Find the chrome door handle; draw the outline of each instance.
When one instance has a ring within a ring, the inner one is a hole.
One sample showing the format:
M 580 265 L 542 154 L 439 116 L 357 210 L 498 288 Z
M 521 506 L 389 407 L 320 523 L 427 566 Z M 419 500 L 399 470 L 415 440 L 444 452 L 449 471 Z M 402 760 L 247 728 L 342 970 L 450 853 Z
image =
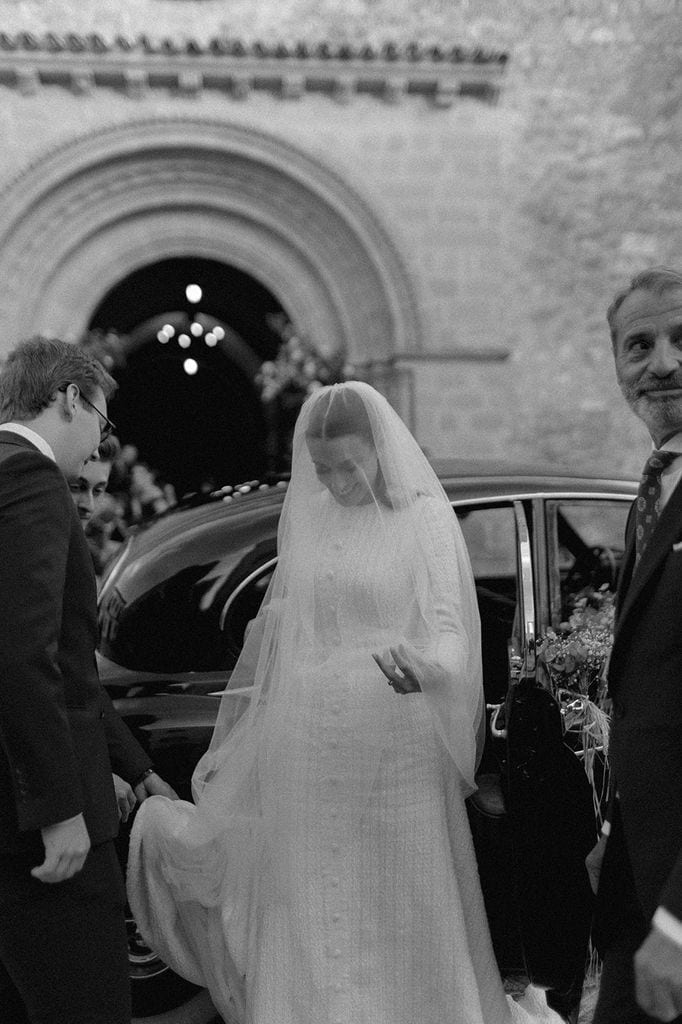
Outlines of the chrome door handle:
M 506 739 L 508 734 L 506 726 L 498 727 L 498 719 L 505 706 L 504 702 L 499 704 L 486 704 L 487 710 L 491 712 L 490 719 L 490 731 L 493 738 L 498 739 Z

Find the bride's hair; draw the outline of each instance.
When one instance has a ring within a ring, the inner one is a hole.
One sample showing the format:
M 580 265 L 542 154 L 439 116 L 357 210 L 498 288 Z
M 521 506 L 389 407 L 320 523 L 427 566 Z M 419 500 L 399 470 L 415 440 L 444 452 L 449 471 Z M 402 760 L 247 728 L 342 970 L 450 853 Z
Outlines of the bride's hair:
M 310 414 L 305 429 L 305 440 L 332 440 L 340 437 L 353 436 L 359 437 L 367 446 L 379 455 L 375 434 L 366 405 L 360 393 L 351 385 L 337 384 L 315 395 L 310 407 Z M 384 477 L 379 466 L 376 479 L 371 482 L 374 496 L 387 508 L 395 508 L 388 493 Z
M 311 438 L 326 440 L 350 435 L 359 436 L 371 447 L 375 447 L 372 428 L 365 404 L 359 394 L 353 389 L 339 386 L 322 392 L 312 406 L 308 423 L 306 427 L 306 439 Z

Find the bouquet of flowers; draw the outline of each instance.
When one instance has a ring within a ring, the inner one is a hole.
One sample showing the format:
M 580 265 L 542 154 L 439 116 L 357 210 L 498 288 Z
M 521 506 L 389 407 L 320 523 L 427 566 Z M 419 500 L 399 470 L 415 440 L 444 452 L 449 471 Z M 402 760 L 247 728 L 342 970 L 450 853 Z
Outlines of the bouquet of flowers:
M 268 360 L 262 364 L 256 380 L 260 387 L 262 400 L 268 402 L 278 398 L 284 401 L 288 399 L 299 406 L 304 398 L 313 391 L 325 385 L 351 379 L 356 375 L 354 367 L 345 363 L 342 355 L 337 353 L 327 357 L 323 356 L 309 340 L 297 333 L 294 327 L 282 314 L 268 317 L 269 324 L 280 336 L 282 340 L 274 360 Z
M 565 735 L 582 761 L 592 786 L 597 819 L 601 823 L 608 768 L 609 721 L 605 674 L 612 645 L 615 598 L 605 584 L 598 590 L 590 589 L 575 595 L 572 602 L 573 610 L 567 622 L 562 623 L 557 631 L 549 629 L 542 639 L 538 652 L 538 661 L 545 671 L 548 685 L 560 705 Z
M 325 356 L 304 336 L 298 332 L 284 314 L 273 314 L 268 317 L 269 325 L 281 339 L 274 359 L 263 362 L 255 379 L 260 391 L 267 431 L 266 448 L 268 471 L 280 474 L 288 472 L 291 466 L 291 444 L 295 422 L 301 407 L 307 396 L 322 386 L 357 378 L 355 367 L 346 363 L 342 352 Z

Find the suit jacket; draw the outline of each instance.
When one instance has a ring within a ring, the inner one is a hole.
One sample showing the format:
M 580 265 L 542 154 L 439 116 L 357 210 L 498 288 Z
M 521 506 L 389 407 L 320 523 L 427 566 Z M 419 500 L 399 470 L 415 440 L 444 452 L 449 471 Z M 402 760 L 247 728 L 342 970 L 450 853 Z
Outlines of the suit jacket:
M 631 868 L 637 898 L 647 923 L 660 904 L 682 920 L 682 482 L 671 495 L 638 567 L 633 574 L 635 552 L 634 515 L 628 521 L 625 558 L 619 592 L 613 649 L 609 669 L 609 691 L 614 703 L 609 756 L 622 826 L 622 835 Z
M 97 636 L 95 580 L 89 550 L 65 480 L 55 463 L 22 437 L 0 428 L 0 850 L 42 858 L 40 828 L 83 813 L 93 846 L 116 836 L 118 817 L 111 775 L 112 769 L 131 783 L 149 766 L 149 759 L 117 716 L 98 679 L 95 657 Z

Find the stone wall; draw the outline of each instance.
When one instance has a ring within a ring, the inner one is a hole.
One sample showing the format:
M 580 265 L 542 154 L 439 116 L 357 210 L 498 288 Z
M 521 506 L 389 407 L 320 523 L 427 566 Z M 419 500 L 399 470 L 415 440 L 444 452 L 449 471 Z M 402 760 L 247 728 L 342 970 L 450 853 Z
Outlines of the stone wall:
M 26 98 L 2 87 L 0 178 L 7 182 L 49 147 L 99 124 L 165 113 L 220 117 L 265 128 L 318 157 L 352 183 L 387 226 L 411 273 L 425 328 L 414 348 L 439 357 L 437 361 L 407 360 L 400 369 L 409 384 L 418 438 L 432 454 L 503 455 L 636 472 L 647 444 L 646 434 L 625 408 L 615 385 L 604 312 L 612 295 L 636 271 L 652 263 L 682 264 L 681 162 L 682 96 L 680 3 L 669 0 L 515 0 L 459 0 L 269 0 L 93 0 L 0 2 L 0 31 L 47 31 L 207 38 L 220 33 L 250 41 L 410 42 L 473 45 L 508 49 L 511 57 L 500 99 L 495 108 L 464 99 L 448 111 L 430 109 L 416 98 L 392 106 L 357 97 L 348 108 L 308 96 L 292 105 L 265 97 L 228 105 L 207 93 L 196 99 L 168 98 L 158 93 L 139 102 L 98 92 L 78 98 L 57 90 Z M 466 359 L 466 349 L 510 350 L 508 361 Z M 450 351 L 460 357 L 453 361 L 439 359 Z

